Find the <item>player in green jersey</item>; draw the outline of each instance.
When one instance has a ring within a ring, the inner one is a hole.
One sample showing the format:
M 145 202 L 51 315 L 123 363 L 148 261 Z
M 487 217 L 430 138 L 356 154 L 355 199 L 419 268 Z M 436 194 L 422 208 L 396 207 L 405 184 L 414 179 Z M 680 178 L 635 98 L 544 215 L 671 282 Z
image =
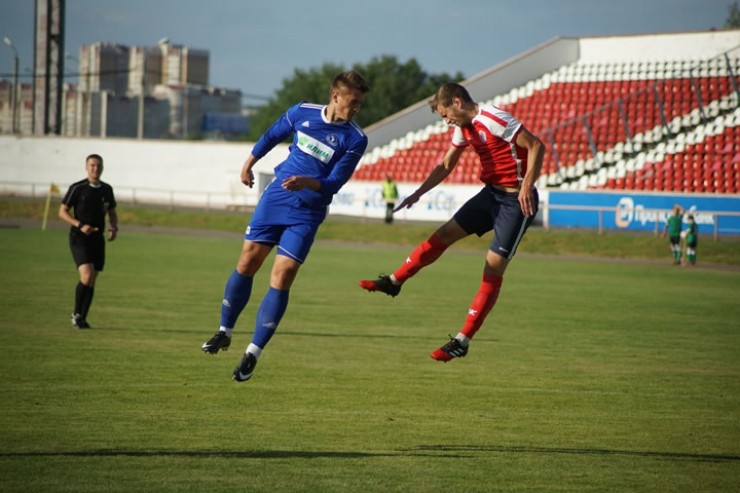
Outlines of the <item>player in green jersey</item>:
M 682 218 L 685 210 L 679 205 L 675 205 L 673 209 L 673 214 L 667 218 L 665 226 L 661 236 L 663 239 L 668 234 L 671 249 L 673 257 L 674 265 L 680 265 L 681 261 L 681 243 L 680 245 L 682 226 Z
M 696 263 L 696 250 L 698 242 L 698 226 L 695 221 L 693 215 L 688 215 L 687 219 L 688 221 L 688 227 L 686 231 L 686 252 L 688 261 L 690 266 L 694 266 Z

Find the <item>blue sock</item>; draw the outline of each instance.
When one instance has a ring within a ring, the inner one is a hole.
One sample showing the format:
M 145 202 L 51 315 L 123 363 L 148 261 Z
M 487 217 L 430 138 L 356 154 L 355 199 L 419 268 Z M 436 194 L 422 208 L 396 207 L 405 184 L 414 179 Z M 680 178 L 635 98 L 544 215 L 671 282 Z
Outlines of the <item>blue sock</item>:
M 221 308 L 221 326 L 230 329 L 234 327 L 237 319 L 249 300 L 252 288 L 253 278 L 241 274 L 235 269 L 230 276 L 226 285 Z
M 270 287 L 263 300 L 260 306 L 257 314 L 255 330 L 252 341 L 252 343 L 262 348 L 264 348 L 274 333 L 288 305 L 289 291 L 283 291 Z

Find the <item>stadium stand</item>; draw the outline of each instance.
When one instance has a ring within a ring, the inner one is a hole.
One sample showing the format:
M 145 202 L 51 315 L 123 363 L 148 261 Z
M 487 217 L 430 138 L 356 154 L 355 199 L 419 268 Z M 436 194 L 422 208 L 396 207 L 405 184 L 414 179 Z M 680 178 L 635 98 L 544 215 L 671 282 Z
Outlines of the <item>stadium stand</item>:
M 542 188 L 673 191 L 736 194 L 740 184 L 740 59 L 735 51 L 730 50 L 708 58 L 685 57 L 634 61 L 613 61 L 575 60 L 486 101 L 513 113 L 547 144 L 549 148 L 538 185 Z M 408 132 L 403 136 L 373 148 L 367 154 L 352 179 L 378 181 L 388 174 L 403 182 L 420 182 L 447 147 L 451 130 L 440 120 Z M 473 152 L 467 151 L 447 182 L 453 184 L 478 184 L 478 162 Z

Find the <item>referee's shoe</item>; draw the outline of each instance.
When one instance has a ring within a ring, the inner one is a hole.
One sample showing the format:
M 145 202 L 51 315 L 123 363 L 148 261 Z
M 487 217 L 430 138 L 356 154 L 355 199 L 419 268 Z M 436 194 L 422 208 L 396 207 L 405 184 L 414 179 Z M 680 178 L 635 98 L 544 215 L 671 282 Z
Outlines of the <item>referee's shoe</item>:
M 80 314 L 72 314 L 71 318 L 71 322 L 73 327 L 79 329 L 90 329 L 91 327 L 87 322 L 87 321 L 82 318 Z

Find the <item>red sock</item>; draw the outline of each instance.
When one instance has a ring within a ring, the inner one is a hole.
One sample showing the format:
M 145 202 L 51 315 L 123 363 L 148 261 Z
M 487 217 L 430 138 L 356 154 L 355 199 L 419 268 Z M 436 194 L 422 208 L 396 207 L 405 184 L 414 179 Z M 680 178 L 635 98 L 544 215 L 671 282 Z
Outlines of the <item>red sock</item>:
M 503 281 L 503 277 L 490 274 L 484 274 L 480 289 L 474 298 L 470 308 L 464 325 L 460 332 L 471 339 L 479 329 L 496 302 Z
M 417 273 L 421 269 L 437 260 L 447 248 L 448 246 L 441 242 L 437 236 L 434 234 L 426 240 L 418 245 L 405 261 L 403 265 L 396 270 L 393 275 L 398 282 L 402 283 Z

